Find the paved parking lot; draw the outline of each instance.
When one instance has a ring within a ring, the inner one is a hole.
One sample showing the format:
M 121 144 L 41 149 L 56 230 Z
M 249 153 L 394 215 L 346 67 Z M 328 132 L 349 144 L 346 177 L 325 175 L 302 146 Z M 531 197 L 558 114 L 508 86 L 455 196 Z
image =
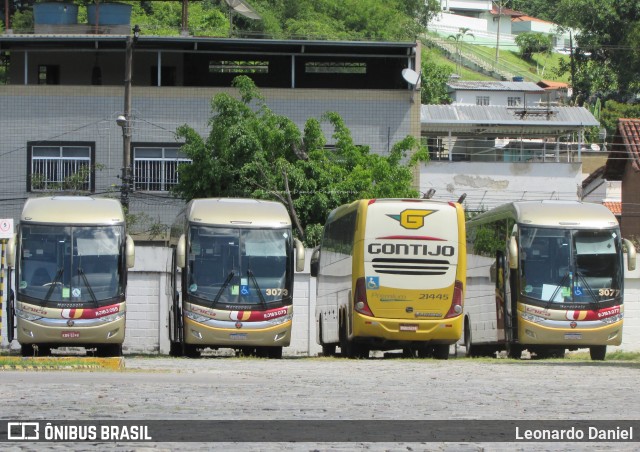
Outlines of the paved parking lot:
M 41 372 L 7 371 L 1 372 L 5 419 L 104 420 L 306 420 L 449 420 L 458 424 L 470 420 L 640 420 L 640 393 L 636 390 L 640 365 L 627 362 L 597 362 L 566 360 L 533 361 L 452 359 L 447 361 L 411 359 L 385 359 L 349 360 L 331 358 L 289 358 L 280 360 L 222 357 L 192 359 L 125 357 L 125 371 L 47 371 Z M 324 443 L 190 443 L 188 449 L 263 450 L 538 450 L 542 444 L 484 443 L 332 443 L 329 436 Z M 637 450 L 637 443 L 604 443 L 544 443 L 544 450 Z M 104 443 L 99 446 L 124 450 L 164 449 L 183 448 L 179 443 Z M 63 443 L 12 444 L 13 450 L 57 450 Z

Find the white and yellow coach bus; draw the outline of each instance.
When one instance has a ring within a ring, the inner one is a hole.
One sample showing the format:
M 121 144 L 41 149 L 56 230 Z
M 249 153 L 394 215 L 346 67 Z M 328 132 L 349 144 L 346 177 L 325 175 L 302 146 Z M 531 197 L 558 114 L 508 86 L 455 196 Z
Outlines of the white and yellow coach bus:
M 387 350 L 402 349 L 406 356 L 448 358 L 451 344 L 455 344 L 461 337 L 466 253 L 464 212 L 460 203 L 415 199 L 365 199 L 341 206 L 331 212 L 325 224 L 321 246 L 315 250 L 311 263 L 311 275 L 317 277 L 317 293 L 316 310 L 317 342 L 322 346 L 324 355 L 335 354 L 337 345 L 344 357 L 368 357 L 370 350 Z
M 467 294 L 465 308 L 464 340 L 467 356 L 493 355 L 500 350 L 507 350 L 510 356 L 519 358 L 525 349 L 537 357 L 562 357 L 567 349 L 589 348 L 592 360 L 604 360 L 608 345 L 621 345 L 624 310 L 623 301 L 624 280 L 623 243 L 628 247 L 628 269 L 635 269 L 635 249 L 630 242 L 622 238 L 616 217 L 605 207 L 597 204 L 565 201 L 526 201 L 509 203 L 478 215 L 467 222 L 468 253 Z
M 304 249 L 300 241 L 293 237 L 291 220 L 285 207 L 277 202 L 248 199 L 196 199 L 189 202 L 172 227 L 171 243 L 174 248 L 172 287 L 174 294 L 170 311 L 169 331 L 172 355 L 197 357 L 203 349 L 231 348 L 241 353 L 281 359 L 284 347 L 290 345 L 293 314 L 293 293 L 294 271 L 304 270 Z
M 125 333 L 127 269 L 134 265 L 134 243 L 126 233 L 123 209 L 118 200 L 78 196 L 56 196 L 28 199 L 23 208 L 17 233 L 11 241 L 9 264 L 15 264 L 16 290 L 16 303 L 15 308 L 17 336 L 23 356 L 48 355 L 53 347 L 82 347 L 95 349 L 98 356 L 121 356 Z

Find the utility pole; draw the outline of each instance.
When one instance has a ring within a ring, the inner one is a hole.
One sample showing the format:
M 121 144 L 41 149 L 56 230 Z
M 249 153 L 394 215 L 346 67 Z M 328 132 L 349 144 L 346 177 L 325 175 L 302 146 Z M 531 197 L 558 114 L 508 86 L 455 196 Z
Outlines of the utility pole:
M 121 187 L 121 203 L 126 212 L 129 206 L 129 194 L 131 190 L 132 181 L 131 174 L 131 149 L 132 127 L 131 113 L 132 105 L 132 98 L 131 94 L 132 82 L 133 47 L 139 38 L 140 28 L 136 24 L 133 30 L 133 36 L 127 36 L 126 40 L 125 63 L 124 96 L 124 114 L 117 119 L 117 124 L 123 129 L 123 161 Z
M 498 13 L 497 34 L 496 50 L 495 57 L 495 64 L 497 67 L 499 60 L 499 54 L 500 32 L 501 16 L 502 12 L 502 0 L 498 0 Z

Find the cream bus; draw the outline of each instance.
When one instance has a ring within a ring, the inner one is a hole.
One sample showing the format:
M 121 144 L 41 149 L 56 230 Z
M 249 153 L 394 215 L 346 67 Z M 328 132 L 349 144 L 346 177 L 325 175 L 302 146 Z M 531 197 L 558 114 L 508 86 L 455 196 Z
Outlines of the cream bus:
M 290 345 L 293 314 L 293 293 L 294 271 L 304 270 L 304 249 L 300 241 L 293 237 L 291 220 L 285 207 L 276 202 L 247 199 L 197 199 L 190 201 L 179 215 L 171 230 L 171 244 L 174 248 L 172 271 L 173 296 L 169 322 L 170 350 L 172 355 L 195 357 L 204 349 L 232 348 L 239 353 L 275 358 L 282 358 L 283 347 Z
M 50 354 L 52 348 L 67 347 L 83 347 L 96 350 L 97 356 L 121 356 L 125 333 L 127 269 L 134 265 L 134 246 L 132 240 L 126 233 L 124 212 L 118 200 L 78 196 L 56 196 L 28 199 L 23 208 L 17 233 L 10 242 L 9 265 L 15 266 L 16 292 L 15 308 L 17 337 L 23 356 L 42 356 Z
M 311 275 L 317 277 L 316 317 L 317 339 L 325 355 L 335 355 L 338 345 L 342 356 L 359 358 L 368 357 L 371 350 L 402 350 L 406 356 L 448 358 L 451 345 L 461 339 L 466 251 L 464 213 L 460 203 L 415 199 L 365 199 L 341 206 L 331 212 L 325 224 L 321 246 L 315 250 L 311 262 Z
M 627 265 L 630 270 L 635 268 L 635 247 L 621 236 L 617 220 L 607 208 L 598 204 L 564 201 L 528 201 L 509 203 L 474 217 L 467 222 L 468 255 L 467 294 L 465 309 L 464 340 L 467 356 L 494 355 L 497 351 L 506 350 L 511 357 L 520 358 L 525 348 L 535 357 L 563 357 L 566 350 L 589 348 L 592 360 L 604 360 L 608 345 L 621 345 L 624 310 L 623 299 L 624 287 L 623 242 L 627 248 Z

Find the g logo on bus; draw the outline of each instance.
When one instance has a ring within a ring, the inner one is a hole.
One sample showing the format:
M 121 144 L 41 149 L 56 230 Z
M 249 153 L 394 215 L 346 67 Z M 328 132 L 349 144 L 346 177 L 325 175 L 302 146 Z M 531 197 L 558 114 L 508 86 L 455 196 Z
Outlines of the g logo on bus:
M 386 215 L 399 222 L 401 226 L 407 229 L 418 229 L 424 226 L 424 218 L 429 215 L 435 212 L 435 210 L 407 209 L 396 215 Z

